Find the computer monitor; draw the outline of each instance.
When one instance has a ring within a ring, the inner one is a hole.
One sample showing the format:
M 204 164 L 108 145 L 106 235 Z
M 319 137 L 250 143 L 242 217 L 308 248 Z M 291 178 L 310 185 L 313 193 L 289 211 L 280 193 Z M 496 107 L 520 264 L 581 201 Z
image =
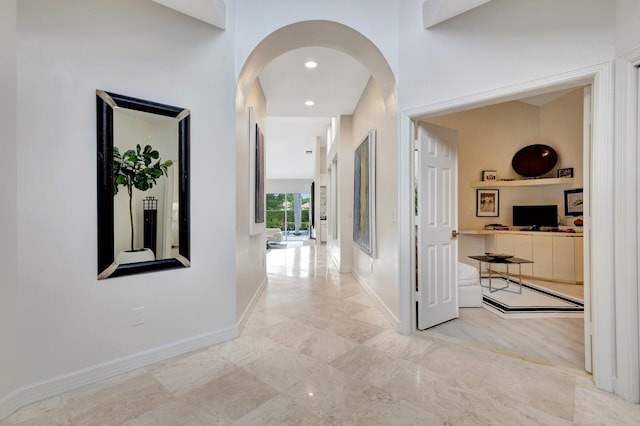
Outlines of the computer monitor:
M 541 227 L 558 227 L 558 209 L 557 205 L 533 205 L 519 206 L 513 205 L 513 226 L 531 227 L 532 230 L 537 230 Z

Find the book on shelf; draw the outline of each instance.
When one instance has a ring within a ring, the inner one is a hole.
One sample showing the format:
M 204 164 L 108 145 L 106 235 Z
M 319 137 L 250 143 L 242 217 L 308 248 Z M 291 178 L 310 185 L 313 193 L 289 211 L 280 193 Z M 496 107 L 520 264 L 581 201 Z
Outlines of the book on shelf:
M 489 224 L 484 226 L 485 230 L 503 230 L 508 231 L 509 229 L 510 228 L 506 225 L 500 224 Z

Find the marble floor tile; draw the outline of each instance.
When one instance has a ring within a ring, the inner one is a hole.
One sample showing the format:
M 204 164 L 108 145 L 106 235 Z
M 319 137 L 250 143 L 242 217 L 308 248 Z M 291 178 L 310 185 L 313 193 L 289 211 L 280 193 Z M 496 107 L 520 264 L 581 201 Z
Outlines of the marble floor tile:
M 545 366 L 521 361 L 505 356 L 499 355 L 481 384 L 480 389 L 497 399 L 509 402 L 515 407 L 525 407 L 545 413 L 570 422 L 573 418 L 576 376 Z
M 193 353 L 162 362 L 148 368 L 149 372 L 168 390 L 175 396 L 180 396 L 213 380 L 224 375 L 234 369 L 235 365 L 229 361 L 216 356 L 211 351 L 205 350 L 201 350 Z
M 283 395 L 278 395 L 257 408 L 233 423 L 234 426 L 253 426 L 257 425 L 266 426 L 283 426 L 287 425 L 296 426 L 305 426 L 318 425 L 322 424 L 322 419 L 314 414 L 304 407 L 297 404 L 287 397 Z
M 135 418 L 148 411 L 166 402 L 170 401 L 173 396 L 149 373 L 145 370 L 141 369 L 92 385 L 75 390 L 62 395 L 62 400 L 69 414 L 73 425 L 120 424 Z
M 20 409 L 0 425 L 126 425 L 130 426 L 161 425 L 489 425 L 640 425 L 640 405 L 627 403 L 611 394 L 595 389 L 590 375 L 576 368 L 535 362 L 523 355 L 514 355 L 505 349 L 488 349 L 483 343 L 507 338 L 492 333 L 491 317 L 481 324 L 477 316 L 469 319 L 476 327 L 467 328 L 460 337 L 427 331 L 408 336 L 397 334 L 352 274 L 340 274 L 328 258 L 325 246 L 292 248 L 267 253 L 268 284 L 258 299 L 238 338 L 105 380 Z M 479 334 L 473 339 L 465 341 L 469 334 Z M 537 354 L 548 350 L 539 346 Z M 542 323 L 531 332 L 544 328 Z M 509 344 L 520 347 L 521 341 Z
M 329 368 L 327 365 L 315 359 L 292 350 L 287 348 L 270 352 L 251 362 L 241 364 L 242 368 L 253 375 L 277 390 L 282 391 L 306 378 L 312 372 L 316 372 L 321 373 Z
M 18 425 L 43 426 L 47 425 L 52 426 L 72 425 L 71 420 L 64 405 L 60 396 L 56 396 L 27 406 L 20 409 L 10 417 L 0 422 L 0 426 L 16 426 Z
M 237 367 L 229 373 L 204 385 L 186 394 L 184 398 L 188 403 L 206 411 L 214 418 L 213 424 L 229 424 L 239 419 L 279 394 L 276 390 L 241 368 Z
M 627 402 L 607 392 L 595 389 L 592 381 L 588 378 L 581 377 L 576 380 L 574 413 L 573 424 L 582 426 L 601 425 L 636 425 L 640 424 L 640 405 Z
M 411 336 L 406 336 L 389 329 L 380 333 L 363 343 L 364 346 L 375 349 L 391 357 L 396 358 L 404 359 L 408 361 L 417 362 L 421 361 L 425 359 L 425 355 L 436 342 L 426 339 L 417 339 Z
M 373 386 L 381 387 L 400 370 L 406 367 L 407 361 L 400 359 L 391 357 L 381 352 L 363 345 L 361 345 L 333 361 L 330 365 L 342 371 L 349 377 L 355 380 L 366 383 Z
M 173 399 L 158 406 L 123 424 L 123 426 L 155 426 L 159 425 L 168 426 L 182 426 L 186 425 L 193 426 L 208 426 L 217 423 L 217 418 L 203 409 L 188 403 L 182 399 Z
M 385 328 L 389 327 L 389 322 L 377 307 L 373 307 L 362 311 L 356 314 L 351 316 L 351 318 L 368 323 L 373 325 L 378 326 Z
M 306 323 L 296 320 L 291 320 L 285 323 L 278 324 L 264 331 L 265 335 L 278 342 L 305 355 L 310 356 L 324 362 L 329 362 L 356 347 L 358 343 L 354 341 L 337 335 L 333 333 L 318 329 Z

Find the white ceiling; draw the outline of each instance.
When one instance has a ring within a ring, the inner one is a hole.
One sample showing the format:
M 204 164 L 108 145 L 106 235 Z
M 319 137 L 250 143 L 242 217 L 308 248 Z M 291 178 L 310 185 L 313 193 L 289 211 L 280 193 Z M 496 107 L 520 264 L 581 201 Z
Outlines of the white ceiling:
M 370 77 L 369 72 L 358 62 L 348 55 L 336 50 L 317 47 L 311 47 L 290 51 L 276 58 L 263 69 L 258 77 L 267 101 L 267 120 L 265 132 L 266 150 L 266 179 L 313 179 L 316 153 L 316 138 L 320 136 L 325 144 L 326 131 L 332 117 L 340 115 L 349 115 L 353 113 Z M 319 65 L 314 69 L 306 69 L 303 64 L 309 60 L 315 60 Z M 310 107 L 303 104 L 308 100 L 313 100 L 315 105 Z M 310 155 L 305 153 L 308 149 L 314 152 Z

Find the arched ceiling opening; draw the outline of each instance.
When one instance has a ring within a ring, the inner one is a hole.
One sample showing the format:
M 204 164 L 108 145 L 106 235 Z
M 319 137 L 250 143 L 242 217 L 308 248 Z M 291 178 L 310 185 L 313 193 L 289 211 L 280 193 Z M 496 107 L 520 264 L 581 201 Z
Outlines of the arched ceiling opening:
M 352 114 L 369 79 L 374 78 L 386 101 L 392 99 L 395 106 L 396 90 L 395 78 L 384 56 L 374 44 L 360 33 L 347 26 L 332 21 L 305 21 L 286 26 L 276 30 L 259 43 L 248 57 L 239 76 L 237 98 L 239 104 L 243 103 L 243 98 L 258 77 L 267 101 L 267 122 L 269 146 L 267 153 L 267 179 L 313 179 L 314 159 L 308 153 L 315 148 L 316 138 L 326 135 L 326 129 L 332 116 Z M 318 70 L 304 70 L 303 64 L 308 59 L 318 60 Z M 312 107 L 304 107 L 305 100 L 312 100 L 317 103 Z

